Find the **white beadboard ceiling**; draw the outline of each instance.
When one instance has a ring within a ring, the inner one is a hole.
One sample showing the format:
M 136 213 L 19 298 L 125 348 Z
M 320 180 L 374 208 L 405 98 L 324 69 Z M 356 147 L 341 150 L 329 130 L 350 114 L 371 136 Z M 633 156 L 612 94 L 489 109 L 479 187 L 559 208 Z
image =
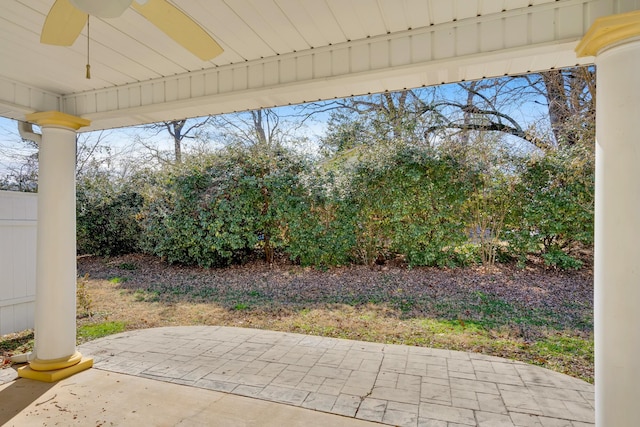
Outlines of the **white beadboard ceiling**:
M 169 0 L 205 28 L 225 50 L 223 54 L 205 63 L 182 48 L 131 8 L 116 19 L 91 18 L 90 49 L 92 79 L 85 79 L 87 44 L 86 29 L 70 48 L 39 44 L 39 33 L 53 0 L 2 0 L 0 12 L 0 116 L 22 120 L 30 112 L 57 110 L 92 120 L 89 130 L 126 126 L 144 123 L 273 106 L 481 78 L 530 72 L 591 62 L 592 58 L 577 59 L 572 49 L 596 17 L 639 9 L 639 0 Z

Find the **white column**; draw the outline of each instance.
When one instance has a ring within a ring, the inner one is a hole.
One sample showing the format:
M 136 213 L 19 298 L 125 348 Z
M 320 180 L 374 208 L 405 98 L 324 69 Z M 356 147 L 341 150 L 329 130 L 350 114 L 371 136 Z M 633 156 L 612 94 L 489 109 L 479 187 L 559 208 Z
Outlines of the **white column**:
M 20 376 L 48 381 L 58 380 L 90 366 L 83 360 L 82 369 L 77 365 L 82 361 L 82 356 L 76 350 L 76 238 L 75 185 L 76 129 L 89 124 L 87 120 L 57 112 L 34 113 L 26 118 L 42 128 L 42 139 L 39 149 L 38 210 L 36 276 L 35 327 L 35 357 L 25 369 L 19 371 Z
M 577 50 L 579 54 L 596 56 L 597 75 L 596 124 L 596 189 L 595 212 L 595 296 L 595 362 L 596 426 L 633 427 L 640 423 L 640 174 L 640 14 L 635 13 L 606 17 L 595 23 Z

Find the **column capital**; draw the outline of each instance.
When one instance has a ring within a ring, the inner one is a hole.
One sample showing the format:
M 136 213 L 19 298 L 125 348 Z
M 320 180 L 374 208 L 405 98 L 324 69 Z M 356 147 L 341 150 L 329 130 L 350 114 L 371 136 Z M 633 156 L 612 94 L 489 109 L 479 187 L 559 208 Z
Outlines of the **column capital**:
M 640 37 L 640 11 L 636 10 L 631 12 L 603 17 L 596 19 L 575 49 L 578 57 L 591 56 L 595 56 L 604 49 L 620 42 L 636 37 Z
M 26 115 L 26 120 L 39 126 L 44 127 L 59 127 L 77 130 L 82 127 L 89 126 L 91 122 L 89 120 L 57 111 L 47 111 L 45 112 L 37 112 Z

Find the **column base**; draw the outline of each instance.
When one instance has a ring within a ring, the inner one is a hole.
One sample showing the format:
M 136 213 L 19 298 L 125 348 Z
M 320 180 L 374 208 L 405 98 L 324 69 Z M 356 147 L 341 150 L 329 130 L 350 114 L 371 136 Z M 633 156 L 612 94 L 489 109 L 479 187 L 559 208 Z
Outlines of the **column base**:
M 75 351 L 72 355 L 60 358 L 54 359 L 40 359 L 37 357 L 30 361 L 30 365 L 31 369 L 38 371 L 49 371 L 56 370 L 69 367 L 74 365 L 80 362 L 82 358 L 81 352 Z
M 18 368 L 18 377 L 25 378 L 45 382 L 55 382 L 71 376 L 77 373 L 88 369 L 93 366 L 93 358 L 89 357 L 81 357 L 79 361 L 71 366 L 68 366 L 63 368 L 47 370 L 35 370 L 29 365 Z

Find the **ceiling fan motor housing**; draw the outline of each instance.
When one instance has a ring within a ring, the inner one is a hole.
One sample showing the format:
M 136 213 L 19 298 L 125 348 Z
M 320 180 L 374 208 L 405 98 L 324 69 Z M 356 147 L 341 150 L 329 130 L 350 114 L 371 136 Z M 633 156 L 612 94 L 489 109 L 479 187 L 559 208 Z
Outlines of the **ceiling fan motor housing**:
M 112 18 L 119 17 L 131 4 L 133 0 L 107 0 L 109 1 L 101 0 L 69 0 L 75 7 L 90 15 L 102 18 Z

